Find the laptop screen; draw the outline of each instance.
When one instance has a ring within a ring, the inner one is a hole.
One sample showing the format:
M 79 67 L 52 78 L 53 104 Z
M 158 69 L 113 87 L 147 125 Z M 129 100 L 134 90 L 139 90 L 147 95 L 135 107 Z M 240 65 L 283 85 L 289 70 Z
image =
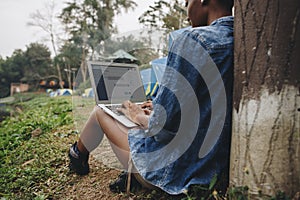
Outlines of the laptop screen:
M 121 65 L 112 64 L 114 65 L 109 65 L 91 64 L 92 68 L 92 72 L 95 83 L 95 91 L 97 94 L 98 102 L 121 103 L 126 100 L 129 100 L 133 102 L 140 102 L 146 100 L 143 86 L 141 80 L 138 68 L 133 66 L 125 65 L 119 64 Z

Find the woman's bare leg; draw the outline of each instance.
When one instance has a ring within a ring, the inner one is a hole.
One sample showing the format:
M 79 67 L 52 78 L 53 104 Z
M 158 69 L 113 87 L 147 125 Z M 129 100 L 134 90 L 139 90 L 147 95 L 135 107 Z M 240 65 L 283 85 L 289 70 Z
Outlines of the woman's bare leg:
M 87 153 L 93 151 L 101 142 L 104 134 L 106 135 L 110 142 L 113 150 L 119 160 L 126 170 L 128 166 L 129 154 L 129 146 L 127 137 L 128 129 L 116 121 L 108 115 L 99 107 L 95 107 L 95 108 L 92 112 L 81 133 L 80 138 L 77 145 L 79 150 L 83 153 Z
M 104 135 L 103 131 L 99 125 L 99 123 L 96 114 L 96 106 L 92 112 L 91 112 L 89 117 L 84 126 L 80 134 L 80 138 L 77 144 L 78 148 L 79 149 L 81 153 L 86 154 L 92 151 L 100 144 L 102 140 Z

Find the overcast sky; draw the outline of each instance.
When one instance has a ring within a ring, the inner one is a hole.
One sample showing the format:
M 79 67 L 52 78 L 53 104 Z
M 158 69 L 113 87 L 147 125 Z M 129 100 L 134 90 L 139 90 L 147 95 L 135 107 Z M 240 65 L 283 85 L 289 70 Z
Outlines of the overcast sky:
M 15 49 L 20 49 L 25 50 L 27 45 L 33 42 L 43 42 L 46 35 L 47 34 L 37 27 L 33 27 L 26 25 L 30 20 L 30 14 L 38 10 L 43 10 L 45 7 L 45 3 L 48 0 L 0 0 L 0 25 L 1 29 L 0 34 L 0 55 L 2 58 L 6 58 L 6 56 L 11 56 Z M 120 33 L 122 33 L 134 30 L 140 29 L 141 27 L 138 22 L 138 18 L 143 12 L 147 10 L 149 5 L 153 5 L 154 0 L 135 0 L 139 6 L 134 10 L 126 14 L 124 13 L 116 18 L 116 24 Z M 65 0 L 55 0 L 56 8 L 58 11 L 65 6 L 64 5 Z

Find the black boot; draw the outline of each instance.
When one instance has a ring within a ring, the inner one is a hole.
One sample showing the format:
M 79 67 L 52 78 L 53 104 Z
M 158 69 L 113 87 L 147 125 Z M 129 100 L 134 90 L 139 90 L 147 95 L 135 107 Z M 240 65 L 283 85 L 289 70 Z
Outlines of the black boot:
M 127 183 L 128 177 L 128 173 L 124 171 L 119 176 L 115 181 L 109 184 L 109 187 L 112 192 L 117 193 L 126 192 Z M 135 191 L 142 188 L 142 186 L 136 179 L 132 173 L 131 176 L 131 180 L 130 187 L 130 191 Z
M 89 154 L 85 155 L 81 154 L 77 147 L 77 142 L 76 142 L 70 147 L 69 151 L 69 155 L 68 153 L 70 160 L 69 167 L 70 171 L 74 171 L 76 174 L 81 175 L 85 175 L 89 173 L 89 163 L 88 165 Z

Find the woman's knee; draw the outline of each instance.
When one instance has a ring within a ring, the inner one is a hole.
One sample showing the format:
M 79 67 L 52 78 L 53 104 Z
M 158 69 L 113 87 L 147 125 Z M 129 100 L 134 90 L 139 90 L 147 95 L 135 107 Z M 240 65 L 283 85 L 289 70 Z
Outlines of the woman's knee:
M 114 123 L 113 117 L 112 119 L 107 113 L 103 111 L 103 109 L 97 106 L 95 106 L 92 112 L 92 116 L 96 119 L 102 128 L 104 128 L 101 126 L 108 126 L 112 124 L 113 123 Z
M 94 106 L 92 113 L 93 112 L 103 112 L 103 110 L 98 106 Z
M 92 115 L 93 115 L 99 119 L 100 118 L 102 118 L 100 117 L 107 114 L 98 106 L 95 106 L 91 114 Z

